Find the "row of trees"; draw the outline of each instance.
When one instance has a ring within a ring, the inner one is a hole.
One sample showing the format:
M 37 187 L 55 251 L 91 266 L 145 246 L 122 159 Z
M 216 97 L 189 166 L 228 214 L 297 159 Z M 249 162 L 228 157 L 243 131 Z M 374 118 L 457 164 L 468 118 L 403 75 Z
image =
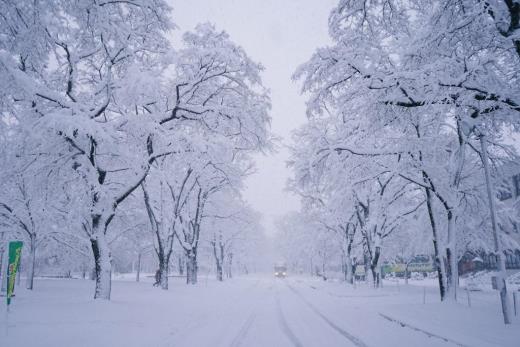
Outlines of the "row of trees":
M 175 242 L 179 244 L 185 254 L 189 284 L 197 281 L 197 250 L 202 239 L 214 242 L 217 269 L 221 269 L 227 242 L 242 233 L 258 231 L 258 217 L 241 200 L 242 179 L 254 169 L 250 153 L 270 150 L 269 116 L 270 100 L 260 78 L 262 66 L 252 61 L 227 35 L 208 24 L 199 25 L 193 32 L 184 33 L 180 47 L 172 47 L 168 36 L 175 27 L 170 18 L 170 9 L 163 0 L 98 1 L 90 0 L 66 1 L 3 1 L 0 10 L 0 77 L 3 87 L 0 93 L 2 192 L 0 196 L 0 220 L 3 230 L 22 234 L 30 248 L 29 279 L 31 289 L 36 249 L 50 242 L 56 242 L 93 258 L 96 278 L 95 298 L 110 299 L 112 247 L 129 234 L 148 229 L 148 238 L 141 231 L 131 243 L 140 253 L 152 245 L 158 258 L 162 289 L 168 289 L 168 269 Z
M 515 247 L 514 241 L 508 234 L 518 214 L 495 202 L 503 178 L 515 173 L 518 154 L 511 141 L 520 125 L 520 4 L 514 1 L 446 0 L 381 1 L 341 0 L 329 16 L 329 31 L 333 44 L 316 51 L 308 62 L 299 67 L 293 78 L 303 82 L 302 91 L 308 95 L 308 122 L 295 132 L 290 164 L 295 172 L 289 187 L 302 196 L 304 214 L 315 216 L 314 232 L 330 231 L 337 236 L 346 263 L 347 281 L 352 281 L 351 260 L 354 253 L 370 270 L 375 286 L 379 284 L 379 265 L 381 260 L 426 253 L 434 255 L 441 299 L 456 298 L 458 282 L 458 260 L 467 249 L 482 249 L 496 253 L 501 271 L 505 270 L 503 248 Z M 503 276 L 499 281 L 505 322 L 510 322 L 510 310 Z M 424 241 L 430 239 L 431 247 L 425 248 Z

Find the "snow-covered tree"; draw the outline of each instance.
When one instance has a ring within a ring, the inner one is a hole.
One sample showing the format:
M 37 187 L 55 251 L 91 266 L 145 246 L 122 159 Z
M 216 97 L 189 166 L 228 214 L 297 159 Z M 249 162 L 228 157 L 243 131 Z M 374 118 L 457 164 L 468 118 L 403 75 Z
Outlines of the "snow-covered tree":
M 295 77 L 303 81 L 303 91 L 309 95 L 308 109 L 309 123 L 297 136 L 305 143 L 314 143 L 314 150 L 294 160 L 297 171 L 306 166 L 311 175 L 320 177 L 323 167 L 332 172 L 330 158 L 334 152 L 350 162 L 348 171 L 357 169 L 354 157 L 361 158 L 361 162 L 371 162 L 380 168 L 367 170 L 375 179 L 382 174 L 415 185 L 414 191 L 423 190 L 426 205 L 432 230 L 435 257 L 439 275 L 441 298 L 445 297 L 446 287 L 450 297 L 456 297 L 458 282 L 457 260 L 461 255 L 459 242 L 468 230 L 462 222 L 470 206 L 488 206 L 492 218 L 496 213 L 493 207 L 495 198 L 487 156 L 491 155 L 495 161 L 516 160 L 516 153 L 504 144 L 503 136 L 508 126 L 518 127 L 519 64 L 517 42 L 519 7 L 513 2 L 504 1 L 488 2 L 473 0 L 459 2 L 447 1 L 381 1 L 343 0 L 332 10 L 329 20 L 329 30 L 333 45 L 318 49 L 311 59 L 297 70 Z M 497 256 L 502 258 L 499 238 L 495 238 Z M 483 181 L 487 187 L 487 193 L 482 187 Z M 495 221 L 491 229 L 497 230 Z M 474 216 L 478 218 L 478 213 L 473 209 Z
M 156 241 L 156 250 L 159 258 L 162 288 L 167 289 L 167 272 L 175 235 L 186 253 L 188 282 L 196 283 L 197 255 L 203 211 L 209 196 L 227 186 L 239 189 L 242 176 L 248 172 L 252 164 L 248 155 L 254 151 L 261 151 L 270 148 L 269 121 L 268 110 L 270 106 L 268 96 L 259 76 L 262 67 L 251 60 L 242 49 L 233 43 L 225 32 L 218 32 L 210 24 L 203 24 L 183 36 L 184 47 L 176 52 L 171 69 L 174 75 L 165 85 L 165 95 L 174 90 L 174 104 L 170 106 L 167 98 L 165 104 L 170 115 L 167 119 L 176 122 L 179 131 L 184 134 L 185 150 L 173 154 L 153 165 L 151 177 L 143 183 L 144 195 Z
M 74 3 L 57 1 L 44 3 L 25 1 L 2 5 L 4 15 L 0 30 L 4 36 L 0 50 L 0 63 L 4 84 L 8 90 L 3 93 L 4 103 L 14 104 L 17 121 L 33 127 L 33 136 L 42 140 L 42 149 L 66 152 L 71 160 L 67 163 L 83 181 L 89 196 L 88 209 L 89 216 L 82 221 L 84 230 L 89 234 L 96 268 L 96 283 L 95 298 L 109 299 L 111 259 L 106 233 L 118 206 L 136 189 L 146 176 L 152 163 L 158 158 L 172 151 L 167 142 L 160 144 L 159 127 L 164 127 L 167 117 L 163 114 L 144 114 L 140 117 L 128 112 L 128 105 L 119 102 L 133 97 L 136 110 L 146 108 L 149 84 L 141 84 L 132 89 L 122 88 L 137 75 L 150 82 L 160 70 L 160 53 L 167 49 L 168 43 L 163 33 L 173 26 L 167 17 L 168 7 L 161 0 L 144 4 L 139 1 L 109 1 L 103 2 L 79 1 Z

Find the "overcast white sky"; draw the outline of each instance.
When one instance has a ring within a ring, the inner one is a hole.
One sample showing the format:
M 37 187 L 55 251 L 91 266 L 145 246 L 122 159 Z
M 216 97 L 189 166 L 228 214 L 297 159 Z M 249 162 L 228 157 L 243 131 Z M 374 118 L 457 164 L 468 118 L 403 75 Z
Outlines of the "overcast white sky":
M 265 86 L 271 90 L 272 104 L 272 131 L 283 138 L 283 145 L 290 142 L 291 131 L 305 121 L 305 100 L 299 93 L 299 84 L 292 82 L 291 77 L 298 65 L 308 60 L 316 48 L 328 44 L 327 22 L 330 10 L 337 4 L 336 0 L 170 0 L 174 11 L 173 17 L 181 32 L 193 29 L 198 22 L 210 22 L 216 25 L 217 29 L 227 31 L 234 42 L 242 46 L 252 59 L 263 64 L 265 68 L 263 76 Z M 283 190 L 290 173 L 285 163 L 288 158 L 287 149 L 281 149 L 277 154 L 268 157 L 258 156 L 256 161 L 258 172 L 247 179 L 245 197 L 255 209 L 263 214 L 263 223 L 269 235 L 273 232 L 273 218 L 299 208 L 298 198 Z

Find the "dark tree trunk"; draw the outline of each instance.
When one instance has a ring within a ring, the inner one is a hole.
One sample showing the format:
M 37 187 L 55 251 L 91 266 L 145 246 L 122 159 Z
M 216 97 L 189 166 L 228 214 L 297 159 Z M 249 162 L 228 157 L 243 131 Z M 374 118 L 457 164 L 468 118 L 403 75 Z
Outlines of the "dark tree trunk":
M 431 227 L 432 227 L 432 239 L 434 251 L 434 262 L 436 270 L 437 270 L 439 286 L 440 296 L 441 301 L 444 301 L 446 292 L 445 283 L 444 272 L 442 268 L 442 262 L 441 255 L 439 249 L 437 232 L 436 223 L 434 217 L 431 195 L 430 189 L 425 188 L 427 208 Z M 423 172 L 423 177 L 425 174 Z
M 186 273 L 187 277 L 186 278 L 187 284 L 193 284 L 193 285 L 197 283 L 197 277 L 198 267 L 197 262 L 196 251 L 194 250 L 190 250 L 186 251 Z
M 458 275 L 456 239 L 456 235 L 454 235 L 454 218 L 452 210 L 448 208 L 446 208 L 448 228 L 448 244 L 446 248 L 447 271 L 447 293 L 451 299 L 455 300 L 457 299 L 458 283 Z
M 232 267 L 233 253 L 230 252 L 228 255 L 227 273 L 227 277 L 230 278 L 232 278 Z
M 217 280 L 219 281 L 223 281 L 223 273 L 224 253 L 224 246 L 221 241 L 219 243 L 218 250 L 216 241 L 212 241 L 213 251 L 215 259 Z
M 223 270 L 222 266 L 220 262 L 217 262 L 217 270 L 216 268 L 217 274 L 217 280 L 222 282 L 223 280 Z
M 95 263 L 95 277 L 96 285 L 94 299 L 102 299 L 109 300 L 111 292 L 111 254 L 104 233 L 95 235 L 91 240 L 91 245 Z
M 27 280 L 26 287 L 29 291 L 33 289 L 34 279 L 35 270 L 36 248 L 36 234 L 32 234 L 30 235 L 29 246 L 29 256 L 27 274 Z
M 380 247 L 376 246 L 375 249 L 374 256 L 371 262 L 370 267 L 372 273 L 373 279 L 373 284 L 375 288 L 379 288 L 380 284 L 380 279 L 379 272 L 377 268 L 378 266 L 378 262 L 380 257 L 381 249 Z
M 5 275 L 3 274 L 7 271 L 4 271 L 3 267 L 4 265 L 3 260 L 5 251 L 4 248 L 1 248 L 0 251 L 0 280 L 2 283 L 0 286 L 1 287 L 0 291 L 4 291 L 3 285 L 4 277 Z M 0 243 L 4 241 L 2 240 L 0 240 Z M 4 247 L 2 246 L 0 246 L 0 247 Z
M 137 262 L 136 277 L 136 282 L 139 282 L 140 280 L 141 261 L 141 259 L 142 255 L 140 251 L 138 254 Z
M 179 254 L 178 259 L 178 271 L 180 276 L 183 276 L 184 274 L 184 267 L 185 265 L 183 259 L 183 255 Z
M 353 238 L 354 237 L 350 237 L 348 243 L 347 247 L 346 262 L 346 282 L 350 284 L 353 284 L 354 272 L 352 260 L 351 253 Z
M 169 254 L 162 254 L 159 258 L 159 282 L 161 289 L 166 290 L 168 290 L 168 286 L 169 264 Z

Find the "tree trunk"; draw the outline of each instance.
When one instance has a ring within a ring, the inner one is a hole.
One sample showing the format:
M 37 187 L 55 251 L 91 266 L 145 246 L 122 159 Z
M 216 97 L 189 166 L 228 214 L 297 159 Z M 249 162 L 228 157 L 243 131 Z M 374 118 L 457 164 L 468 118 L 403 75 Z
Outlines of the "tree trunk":
M 451 203 L 448 205 L 445 200 L 443 204 L 446 210 L 448 226 L 448 244 L 446 248 L 446 257 L 448 268 L 448 279 L 447 296 L 456 301 L 458 292 L 459 282 L 458 259 L 457 236 L 456 230 L 454 228 L 455 216 L 453 207 L 455 204 Z M 466 147 L 466 140 L 462 128 L 461 120 L 457 116 L 457 131 L 459 143 L 459 147 L 456 153 L 456 168 L 451 185 L 452 191 L 457 191 L 461 180 L 464 163 Z
M 350 257 L 348 257 L 346 263 L 346 282 L 350 284 L 353 284 L 353 270 L 352 261 Z
M 216 270 L 217 280 L 219 281 L 223 281 L 223 265 L 224 249 L 223 245 L 219 241 L 219 250 L 217 250 L 216 240 L 212 242 L 214 256 L 215 258 L 216 266 Z
M 225 260 L 225 256 L 224 245 L 221 241 L 219 245 L 220 251 L 220 257 L 219 262 L 220 266 L 219 275 L 221 282 L 223 279 L 223 265 Z
M 36 250 L 36 237 L 35 233 L 30 235 L 29 244 L 29 256 L 28 263 L 27 278 L 26 287 L 29 291 L 33 289 L 34 279 L 35 266 Z
M 170 242 L 164 241 L 161 237 L 161 230 L 164 226 L 160 223 L 158 221 L 153 210 L 147 190 L 144 184 L 140 184 L 142 189 L 144 201 L 148 217 L 151 225 L 152 231 L 157 241 L 156 246 L 156 253 L 158 257 L 159 265 L 159 278 L 157 279 L 160 285 L 161 289 L 166 290 L 168 289 L 168 284 L 169 262 L 172 251 L 172 244 L 170 238 Z M 161 186 L 162 188 L 162 181 Z
M 162 255 L 159 259 L 159 265 L 160 281 L 160 285 L 161 289 L 166 290 L 168 290 L 168 284 L 169 264 L 169 255 Z
M 186 273 L 187 277 L 186 278 L 187 284 L 193 284 L 193 285 L 197 283 L 197 263 L 196 252 L 193 250 L 190 250 L 186 251 Z
M 4 260 L 4 255 L 5 251 L 4 249 L 3 240 L 0 240 L 0 280 L 3 283 L 5 275 L 4 268 L 3 270 Z M 0 289 L 3 293 L 4 290 L 3 285 L 0 284 L 1 289 Z
M 434 251 L 434 262 L 436 270 L 437 270 L 439 286 L 440 296 L 441 301 L 444 301 L 446 292 L 445 277 L 445 272 L 439 249 L 439 245 L 436 225 L 434 217 L 431 195 L 430 189 L 425 188 L 427 208 L 431 227 L 432 227 L 432 239 Z M 423 171 L 423 177 L 427 175 Z
M 353 284 L 353 268 L 351 254 L 352 247 L 353 237 L 348 237 L 347 240 L 347 248 L 345 253 L 346 261 L 346 282 L 350 284 Z
M 178 271 L 180 276 L 183 276 L 184 274 L 184 267 L 185 265 L 183 259 L 183 255 L 181 254 L 179 254 L 178 261 Z
M 138 254 L 137 264 L 136 275 L 136 282 L 140 282 L 140 277 L 141 263 L 141 259 L 142 255 L 140 251 Z
M 91 243 L 95 264 L 95 280 L 96 282 L 94 299 L 99 299 L 110 300 L 111 288 L 111 255 L 108 243 L 106 239 L 106 235 L 101 231 L 94 231 L 93 236 L 91 239 Z M 93 230 L 97 227 L 94 223 Z
M 498 289 L 500 293 L 501 303 L 504 321 L 505 324 L 511 324 L 512 316 L 512 311 L 510 299 L 507 291 L 507 287 L 505 281 L 507 276 L 506 271 L 504 255 L 501 241 L 498 234 L 499 231 L 497 223 L 497 219 L 495 203 L 495 198 L 493 194 L 494 190 L 493 184 L 490 177 L 486 139 L 484 134 L 480 134 L 480 139 L 482 154 L 481 158 L 483 163 L 486 183 L 486 187 L 489 204 L 494 242 L 495 251 L 497 258 L 498 274 L 497 279 Z
M 343 275 L 343 280 L 346 281 L 346 276 L 347 278 L 346 271 L 346 257 L 343 253 L 341 256 L 341 271 Z
M 446 248 L 446 256 L 448 268 L 448 284 L 447 296 L 456 301 L 457 298 L 458 282 L 457 249 L 457 242 L 453 227 L 454 227 L 454 218 L 452 210 L 448 208 L 447 212 L 448 228 L 448 244 Z
M 367 253 L 368 252 L 365 252 L 364 259 L 364 265 L 365 279 L 365 283 L 368 285 L 370 279 L 369 278 L 369 274 L 371 274 L 370 268 L 371 260 L 371 259 Z
M 222 282 L 223 280 L 223 270 L 222 265 L 221 263 L 217 261 L 217 280 Z
M 228 278 L 232 278 L 232 266 L 233 254 L 230 252 L 228 255 L 228 261 L 227 272 L 227 276 Z
M 378 262 L 380 257 L 381 251 L 381 247 L 377 246 L 375 248 L 374 256 L 371 262 L 370 267 L 372 272 L 373 280 L 373 284 L 375 288 L 379 288 L 380 284 L 380 275 L 378 267 Z

